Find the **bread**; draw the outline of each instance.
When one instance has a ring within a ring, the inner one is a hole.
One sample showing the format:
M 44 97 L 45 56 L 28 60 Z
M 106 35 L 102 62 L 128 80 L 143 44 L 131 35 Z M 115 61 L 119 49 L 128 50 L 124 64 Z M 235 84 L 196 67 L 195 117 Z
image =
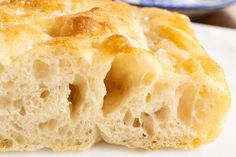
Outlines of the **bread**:
M 0 144 L 0 151 L 31 151 L 48 148 L 54 151 L 83 150 L 102 140 L 112 144 L 122 145 L 133 148 L 142 148 L 150 150 L 164 148 L 195 148 L 212 141 L 217 137 L 221 130 L 223 120 L 229 108 L 230 100 L 230 94 L 221 67 L 210 58 L 195 37 L 190 21 L 186 16 L 177 13 L 159 9 L 149 8 L 139 8 L 123 3 L 104 0 L 0 0 Z

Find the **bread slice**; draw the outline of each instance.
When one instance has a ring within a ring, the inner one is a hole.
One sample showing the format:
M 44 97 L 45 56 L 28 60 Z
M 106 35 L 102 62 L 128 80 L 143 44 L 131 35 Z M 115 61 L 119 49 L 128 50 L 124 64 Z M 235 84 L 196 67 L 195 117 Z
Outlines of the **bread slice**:
M 31 151 L 43 148 L 49 148 L 55 151 L 80 150 L 87 149 L 97 142 L 103 140 L 109 143 L 123 145 L 128 147 L 149 149 L 170 148 L 194 148 L 214 140 L 220 132 L 223 120 L 228 110 L 230 102 L 230 95 L 222 70 L 207 54 L 196 39 L 189 20 L 186 16 L 165 10 L 150 8 L 137 8 L 124 3 L 105 0 L 10 0 L 2 0 L 0 4 L 0 120 L 0 151 Z

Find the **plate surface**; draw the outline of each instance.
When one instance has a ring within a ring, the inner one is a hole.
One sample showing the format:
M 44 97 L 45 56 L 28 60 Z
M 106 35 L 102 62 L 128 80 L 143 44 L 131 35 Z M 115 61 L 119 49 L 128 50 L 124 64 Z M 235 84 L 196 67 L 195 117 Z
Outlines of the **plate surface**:
M 124 1 L 133 4 L 143 6 L 152 6 L 164 8 L 169 9 L 189 9 L 193 10 L 198 9 L 202 10 L 203 9 L 212 9 L 223 8 L 236 2 L 236 0 L 122 0 Z
M 226 29 L 218 27 L 213 27 L 204 25 L 194 24 L 197 36 L 211 57 L 212 57 L 224 68 L 228 82 L 228 84 L 231 90 L 232 99 L 232 103 L 230 111 L 227 117 L 224 129 L 221 135 L 213 144 L 205 145 L 200 148 L 196 150 L 173 150 L 171 149 L 155 151 L 147 151 L 134 149 L 130 149 L 119 146 L 110 145 L 103 143 L 98 144 L 90 149 L 86 151 L 79 151 L 59 153 L 54 153 L 50 151 L 46 150 L 42 150 L 37 152 L 22 152 L 0 153 L 0 157 L 39 157 L 43 156 L 48 157 L 72 157 L 76 156 L 81 157 L 87 157 L 91 156 L 98 157 L 184 157 L 225 157 L 232 157 L 236 156 L 236 116 L 236 30 L 230 29 Z
M 236 0 L 116 0 L 119 1 L 123 1 L 132 4 L 145 7 L 157 7 L 172 10 L 180 12 L 189 15 L 187 16 L 196 17 L 202 16 L 204 15 L 215 12 L 221 9 L 236 3 Z

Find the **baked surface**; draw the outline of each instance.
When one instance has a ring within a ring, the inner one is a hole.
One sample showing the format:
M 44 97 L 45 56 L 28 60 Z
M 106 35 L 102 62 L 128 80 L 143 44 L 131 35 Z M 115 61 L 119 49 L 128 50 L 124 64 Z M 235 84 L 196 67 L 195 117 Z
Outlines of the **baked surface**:
M 104 140 L 109 143 L 122 145 L 133 148 L 155 149 L 166 148 L 194 148 L 214 140 L 220 132 L 223 120 L 229 108 L 230 100 L 230 94 L 221 67 L 210 58 L 196 39 L 190 21 L 186 16 L 176 13 L 154 8 L 137 8 L 124 3 L 105 0 L 0 0 L 0 139 L 0 151 L 31 151 L 43 148 L 49 148 L 55 151 L 80 150 L 87 149 L 100 140 Z

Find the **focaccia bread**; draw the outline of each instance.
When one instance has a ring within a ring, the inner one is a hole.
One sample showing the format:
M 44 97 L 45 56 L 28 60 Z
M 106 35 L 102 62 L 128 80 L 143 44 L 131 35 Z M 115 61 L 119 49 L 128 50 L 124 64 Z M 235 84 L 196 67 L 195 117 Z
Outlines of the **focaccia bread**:
M 0 0 L 0 144 L 0 151 L 31 151 L 43 148 L 49 148 L 55 151 L 80 150 L 87 149 L 97 142 L 103 140 L 109 143 L 127 146 L 133 148 L 155 149 L 164 148 L 196 148 L 215 139 L 222 129 L 222 122 L 228 110 L 230 102 L 230 94 L 221 68 L 207 54 L 196 39 L 190 21 L 186 16 L 176 13 L 154 8 L 138 8 L 124 3 L 105 0 Z

